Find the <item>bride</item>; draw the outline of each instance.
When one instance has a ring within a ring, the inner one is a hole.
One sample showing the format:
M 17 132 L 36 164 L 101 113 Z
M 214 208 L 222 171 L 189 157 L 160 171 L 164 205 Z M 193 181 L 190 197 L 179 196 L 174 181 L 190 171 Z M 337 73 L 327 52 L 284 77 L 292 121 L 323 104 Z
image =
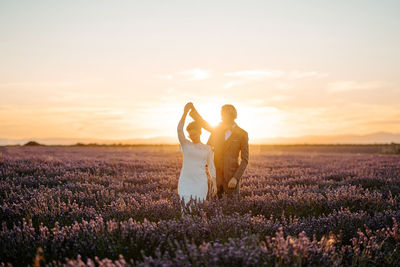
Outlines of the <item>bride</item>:
M 181 199 L 184 199 L 185 204 L 192 198 L 202 201 L 206 199 L 208 190 L 206 167 L 207 164 L 209 173 L 212 178 L 212 196 L 214 197 L 217 191 L 216 182 L 216 172 L 213 160 L 213 153 L 212 148 L 208 145 L 201 143 L 200 139 L 201 131 L 200 125 L 194 121 L 189 124 L 186 129 L 191 140 L 186 139 L 183 129 L 184 127 L 186 117 L 193 105 L 192 103 L 187 103 L 184 108 L 184 111 L 177 128 L 178 138 L 182 148 L 183 154 L 183 163 L 178 184 L 178 193 Z

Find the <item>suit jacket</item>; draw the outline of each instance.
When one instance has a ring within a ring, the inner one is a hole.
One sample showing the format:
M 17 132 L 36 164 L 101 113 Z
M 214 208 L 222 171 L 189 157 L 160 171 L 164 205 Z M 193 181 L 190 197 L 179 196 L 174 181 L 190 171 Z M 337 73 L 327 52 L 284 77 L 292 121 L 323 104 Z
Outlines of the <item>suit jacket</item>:
M 217 185 L 219 193 L 223 192 L 230 193 L 235 192 L 240 193 L 240 186 L 241 178 L 248 164 L 249 156 L 248 133 L 237 125 L 233 128 L 230 137 L 225 141 L 225 128 L 221 125 L 216 127 L 212 127 L 200 116 L 196 110 L 192 110 L 190 116 L 194 119 L 199 122 L 202 127 L 212 133 L 207 143 L 214 149 L 214 161 L 216 169 L 216 175 Z M 228 186 L 229 180 L 235 176 L 238 182 L 235 189 L 229 189 Z M 239 152 L 241 160 L 239 165 Z

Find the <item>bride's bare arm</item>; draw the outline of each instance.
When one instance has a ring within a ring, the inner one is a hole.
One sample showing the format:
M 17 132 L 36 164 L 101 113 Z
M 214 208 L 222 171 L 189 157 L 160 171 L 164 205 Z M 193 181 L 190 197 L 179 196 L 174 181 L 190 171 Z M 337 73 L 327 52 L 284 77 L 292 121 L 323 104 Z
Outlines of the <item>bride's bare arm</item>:
M 177 127 L 178 138 L 181 145 L 182 145 L 185 143 L 189 142 L 186 138 L 184 134 L 183 127 L 184 129 L 185 120 L 188 113 L 190 109 L 192 104 L 190 103 L 189 103 L 185 105 L 184 110 L 184 111 L 180 120 Z
M 213 153 L 211 149 L 210 150 L 207 157 L 207 162 L 209 173 L 213 180 L 217 179 L 216 178 L 216 169 L 214 163 L 213 157 Z
M 213 156 L 213 152 L 211 148 L 210 150 L 207 157 L 207 161 L 208 171 L 211 178 L 212 186 L 212 195 L 214 198 L 217 193 L 216 176 L 216 169 L 214 163 Z

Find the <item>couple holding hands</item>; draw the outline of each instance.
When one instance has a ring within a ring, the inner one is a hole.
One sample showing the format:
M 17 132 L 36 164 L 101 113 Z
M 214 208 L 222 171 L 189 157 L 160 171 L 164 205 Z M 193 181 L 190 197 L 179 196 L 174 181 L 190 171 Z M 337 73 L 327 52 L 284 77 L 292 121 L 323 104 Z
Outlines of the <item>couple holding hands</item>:
M 213 197 L 221 197 L 225 194 L 229 196 L 240 194 L 240 190 L 241 178 L 248 164 L 249 154 L 248 133 L 236 124 L 237 112 L 234 106 L 228 104 L 221 107 L 221 121 L 216 127 L 212 127 L 208 122 L 203 119 L 197 111 L 192 103 L 187 103 L 184 108 L 184 111 L 177 128 L 178 137 L 183 153 L 183 163 L 178 184 L 178 195 L 187 203 L 191 198 L 203 201 L 207 198 L 208 193 Z M 211 133 L 207 144 L 201 143 L 200 138 L 202 131 L 203 128 Z M 188 113 L 195 120 L 187 125 L 186 130 L 190 139 L 186 139 L 184 132 L 184 125 Z M 211 178 L 211 182 L 209 187 L 207 180 L 206 166 L 208 167 L 208 171 Z

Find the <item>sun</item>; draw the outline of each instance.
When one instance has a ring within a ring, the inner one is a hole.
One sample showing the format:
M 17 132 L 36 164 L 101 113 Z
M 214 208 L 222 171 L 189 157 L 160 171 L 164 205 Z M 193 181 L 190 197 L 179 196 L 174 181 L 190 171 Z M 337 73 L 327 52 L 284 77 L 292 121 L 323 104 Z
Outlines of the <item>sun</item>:
M 217 126 L 218 124 L 221 120 L 220 110 L 222 105 L 214 104 L 204 104 L 197 106 L 196 105 L 196 109 L 203 118 L 212 126 Z
M 236 122 L 239 126 L 248 132 L 250 142 L 256 142 L 261 139 L 279 136 L 285 134 L 283 122 L 285 118 L 281 110 L 274 107 L 267 106 L 261 107 L 237 103 L 233 103 L 238 112 L 238 116 Z M 221 120 L 221 114 L 220 116 L 221 107 L 226 103 L 201 103 L 195 106 L 200 115 L 212 126 L 217 126 Z M 205 130 L 204 130 L 201 137 L 202 141 L 206 143 L 210 134 Z

